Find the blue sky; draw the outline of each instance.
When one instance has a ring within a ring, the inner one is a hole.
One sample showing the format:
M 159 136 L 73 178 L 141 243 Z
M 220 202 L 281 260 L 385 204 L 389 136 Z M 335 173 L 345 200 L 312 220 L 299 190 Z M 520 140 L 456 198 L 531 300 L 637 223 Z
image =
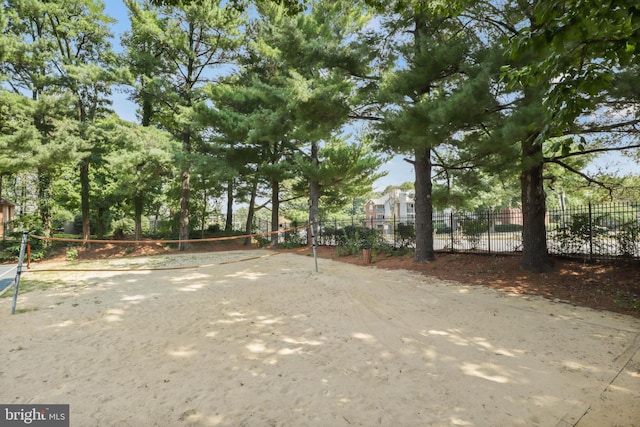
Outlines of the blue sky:
M 407 181 L 414 182 L 414 170 L 412 165 L 403 160 L 404 156 L 395 156 L 380 169 L 387 172 L 387 176 L 380 179 L 374 184 L 374 191 L 380 191 L 390 185 L 399 185 Z M 594 164 L 587 168 L 587 172 L 594 173 L 599 169 L 604 168 L 612 172 L 617 170 L 620 175 L 631 173 L 638 173 L 639 169 L 638 164 L 634 161 L 617 153 L 610 153 L 599 157 Z M 127 9 L 122 0 L 105 0 L 105 13 L 117 20 L 113 27 L 114 39 L 113 44 L 115 51 L 120 51 L 119 40 L 120 35 L 129 29 L 129 20 L 127 14 Z M 120 117 L 128 121 L 137 122 L 135 105 L 127 100 L 127 94 L 118 90 L 113 93 L 113 107 Z

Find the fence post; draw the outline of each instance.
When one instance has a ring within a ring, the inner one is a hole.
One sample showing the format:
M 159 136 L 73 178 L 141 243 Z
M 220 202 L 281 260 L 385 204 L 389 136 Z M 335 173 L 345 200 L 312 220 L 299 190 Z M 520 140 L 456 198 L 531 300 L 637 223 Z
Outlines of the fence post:
M 395 212 L 393 215 L 393 240 L 394 248 L 397 247 L 396 235 L 397 235 L 396 219 Z
M 488 248 L 488 253 L 491 254 L 491 210 L 490 208 L 487 212 L 487 230 Z
M 593 257 L 593 227 L 592 208 L 592 204 L 590 200 L 588 204 L 589 220 L 589 259 L 591 260 Z
M 450 233 L 451 249 L 451 253 L 455 252 L 454 251 L 454 225 L 453 220 L 454 218 L 453 213 L 453 209 L 450 213 Z

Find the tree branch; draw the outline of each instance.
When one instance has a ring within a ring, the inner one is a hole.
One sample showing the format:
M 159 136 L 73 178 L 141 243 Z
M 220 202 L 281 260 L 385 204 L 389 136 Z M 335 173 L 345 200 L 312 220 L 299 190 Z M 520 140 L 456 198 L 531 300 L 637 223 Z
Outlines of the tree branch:
M 620 147 L 614 147 L 596 148 L 577 152 L 569 153 L 564 155 L 549 157 L 545 157 L 544 160 L 546 162 L 555 162 L 555 160 L 558 160 L 577 156 L 581 155 L 598 153 L 616 151 L 624 151 L 624 150 L 640 148 L 640 144 L 636 144 Z
M 587 182 L 595 184 L 607 190 L 611 196 L 613 192 L 613 189 L 602 182 L 592 178 L 584 173 L 561 161 L 556 159 L 552 159 L 548 162 L 557 164 L 561 166 L 569 171 L 578 175 L 585 179 Z
M 347 117 L 350 119 L 362 120 L 377 121 L 381 121 L 382 117 L 373 116 L 356 114 L 349 114 Z

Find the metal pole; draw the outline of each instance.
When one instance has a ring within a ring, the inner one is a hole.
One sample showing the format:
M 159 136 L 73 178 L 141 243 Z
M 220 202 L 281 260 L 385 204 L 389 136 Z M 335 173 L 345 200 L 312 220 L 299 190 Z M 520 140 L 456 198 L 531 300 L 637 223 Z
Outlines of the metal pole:
M 27 246 L 28 232 L 24 231 L 23 233 L 21 245 L 16 274 L 14 285 L 14 293 L 12 303 L 11 312 L 12 316 L 15 312 L 17 301 L 17 297 L 19 292 L 19 288 L 20 276 L 22 271 L 22 267 L 26 246 Z

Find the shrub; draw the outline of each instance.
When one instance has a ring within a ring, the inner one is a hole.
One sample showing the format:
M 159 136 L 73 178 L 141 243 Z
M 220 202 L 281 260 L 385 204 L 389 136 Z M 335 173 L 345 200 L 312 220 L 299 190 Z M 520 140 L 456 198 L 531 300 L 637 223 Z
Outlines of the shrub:
M 71 248 L 66 251 L 66 258 L 68 261 L 72 261 L 76 259 L 78 256 L 78 250 L 75 248 Z
M 453 229 L 449 226 L 443 221 L 435 221 L 433 225 L 436 234 L 442 234 L 451 233 Z
M 589 213 L 578 213 L 571 216 L 571 220 L 565 227 L 561 228 L 557 231 L 556 238 L 559 243 L 562 253 L 568 254 L 585 252 L 584 246 L 591 242 L 597 251 L 601 249 L 602 243 L 598 238 L 606 234 L 608 229 L 594 225 L 600 218 L 594 218 L 593 222 L 590 222 Z
M 113 235 L 116 238 L 122 238 L 125 236 L 130 236 L 135 234 L 135 220 L 128 218 L 122 218 L 124 219 L 117 220 L 112 223 Z
M 405 247 L 414 246 L 416 239 L 416 233 L 414 225 L 412 224 L 399 223 L 397 226 L 397 233 L 400 240 L 400 246 L 404 248 Z
M 470 244 L 472 249 L 477 248 L 481 238 L 482 234 L 487 231 L 488 227 L 487 219 L 483 218 L 473 218 L 467 217 L 461 221 L 462 229 L 462 233 L 464 237 Z
M 523 227 L 522 225 L 518 224 L 498 224 L 494 226 L 494 231 L 497 232 L 517 232 L 522 231 Z
M 371 228 L 356 226 L 347 226 L 341 230 L 341 235 L 337 236 L 337 251 L 339 256 L 351 255 L 355 255 L 359 253 L 362 248 L 371 248 L 373 254 L 387 249 L 391 245 L 387 244 L 379 230 Z
M 630 225 L 623 228 L 616 233 L 616 240 L 618 245 L 619 253 L 624 257 L 630 258 L 635 256 L 637 251 L 640 244 L 640 227 L 636 225 L 637 226 L 630 226 Z

